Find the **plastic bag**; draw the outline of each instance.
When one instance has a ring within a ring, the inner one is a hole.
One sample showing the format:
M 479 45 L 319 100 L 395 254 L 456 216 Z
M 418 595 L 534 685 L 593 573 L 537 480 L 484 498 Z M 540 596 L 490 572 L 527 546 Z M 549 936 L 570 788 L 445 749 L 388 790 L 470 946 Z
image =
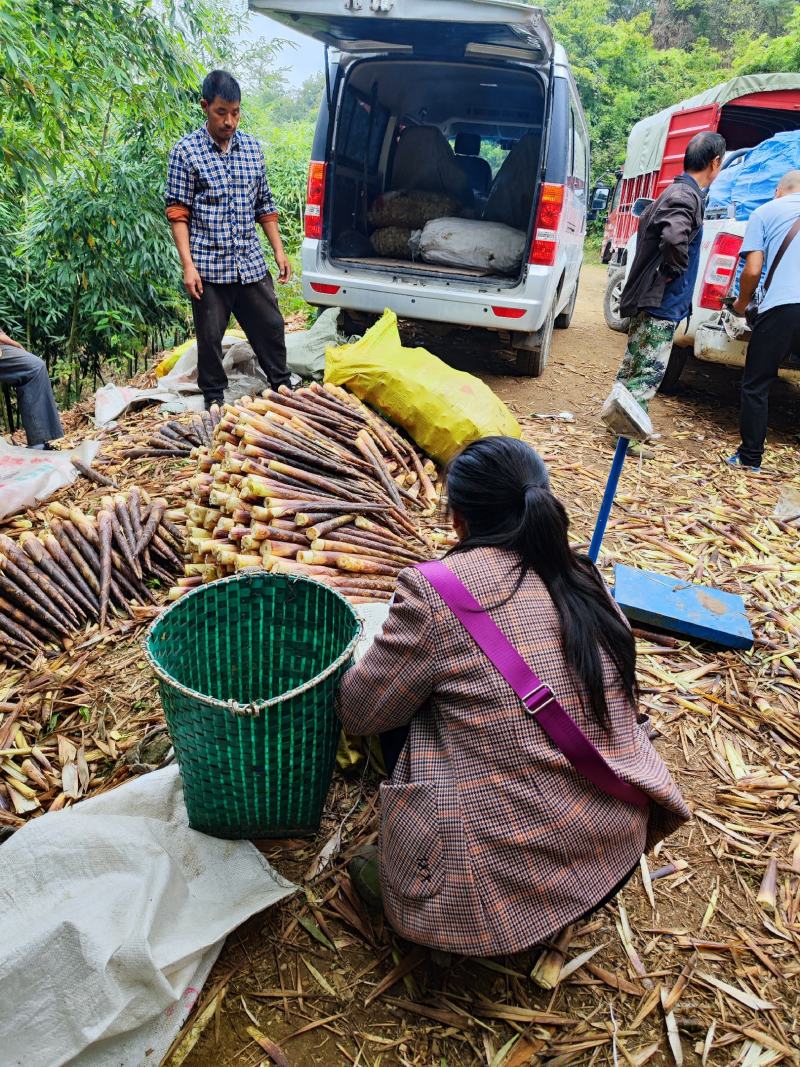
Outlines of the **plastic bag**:
M 477 377 L 452 368 L 423 348 L 403 349 L 394 312 L 386 310 L 380 320 L 354 344 L 329 349 L 326 355 L 325 380 L 346 387 L 406 431 L 425 452 L 441 464 L 448 461 L 474 440 L 493 435 L 522 436 L 519 424 L 502 401 Z
M 736 169 L 736 176 L 730 195 L 736 209 L 736 219 L 747 220 L 756 209 L 774 198 L 779 181 L 788 171 L 800 169 L 800 129 L 778 134 L 762 142 L 750 152 L 742 165 Z
M 369 225 L 375 229 L 394 227 L 406 229 L 421 229 L 429 221 L 446 215 L 450 216 L 458 214 L 460 209 L 460 202 L 451 196 L 420 190 L 415 190 L 410 192 L 400 191 L 386 193 L 376 198 L 371 207 L 368 216 Z
M 305 379 L 312 378 L 319 380 L 323 378 L 325 366 L 325 352 L 330 346 L 339 344 L 344 339 L 339 329 L 340 308 L 332 307 L 323 312 L 309 330 L 286 334 L 287 364 L 290 370 Z
M 427 263 L 481 270 L 491 274 L 513 275 L 519 272 L 527 240 L 526 233 L 499 223 L 453 218 L 443 218 L 428 222 L 422 231 L 417 231 L 411 241 L 412 251 Z
M 411 243 L 412 232 L 421 232 L 399 227 L 387 227 L 374 231 L 371 237 L 372 248 L 378 256 L 409 260 L 412 258 Z
M 86 440 L 70 451 L 53 451 L 27 448 L 8 443 L 0 437 L 0 519 L 23 511 L 50 497 L 62 488 L 72 483 L 80 474 L 72 462 L 73 457 L 89 468 L 101 445 L 100 441 Z

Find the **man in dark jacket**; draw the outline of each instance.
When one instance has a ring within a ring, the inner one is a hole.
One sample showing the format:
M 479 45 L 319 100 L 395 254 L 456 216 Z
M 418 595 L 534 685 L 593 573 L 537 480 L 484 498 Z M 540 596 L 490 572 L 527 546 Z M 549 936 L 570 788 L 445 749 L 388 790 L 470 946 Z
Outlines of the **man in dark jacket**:
M 667 367 L 677 326 L 690 315 L 692 298 L 698 267 L 703 225 L 704 191 L 719 173 L 726 149 L 725 139 L 718 133 L 702 132 L 691 139 L 684 154 L 684 170 L 643 213 L 639 223 L 636 251 L 621 298 L 621 315 L 630 318 L 628 346 L 618 376 L 645 409 L 659 388 Z

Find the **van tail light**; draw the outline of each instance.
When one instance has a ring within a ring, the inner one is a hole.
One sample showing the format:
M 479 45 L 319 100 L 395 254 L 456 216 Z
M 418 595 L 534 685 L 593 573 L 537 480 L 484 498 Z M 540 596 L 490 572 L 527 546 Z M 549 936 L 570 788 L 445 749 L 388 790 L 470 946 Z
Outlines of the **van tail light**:
M 312 161 L 309 165 L 304 226 L 305 237 L 310 239 L 321 240 L 323 229 L 323 214 L 326 182 L 327 164 L 323 162 Z
M 533 238 L 529 259 L 530 264 L 551 266 L 555 263 L 558 241 L 558 231 L 564 203 L 565 188 L 562 184 L 543 183 L 540 192 Z
M 743 236 L 727 233 L 719 233 L 712 244 L 703 278 L 699 301 L 700 307 L 717 311 L 722 309 L 724 300 L 731 286 L 736 270 L 739 252 L 743 242 Z

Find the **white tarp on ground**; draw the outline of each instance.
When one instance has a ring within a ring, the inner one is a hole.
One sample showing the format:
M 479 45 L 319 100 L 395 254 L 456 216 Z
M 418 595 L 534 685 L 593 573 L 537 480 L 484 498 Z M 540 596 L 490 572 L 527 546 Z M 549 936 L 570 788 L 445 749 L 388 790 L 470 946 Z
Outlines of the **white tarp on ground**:
M 156 389 L 144 389 L 108 384 L 96 392 L 94 421 L 97 426 L 108 426 L 130 408 L 144 403 L 161 401 L 176 413 L 183 410 L 203 411 L 203 402 L 197 383 L 197 346 L 195 342 L 189 345 L 168 373 L 161 378 Z M 323 379 L 326 349 L 346 343 L 348 339 L 338 333 L 339 308 L 330 308 L 323 313 L 309 330 L 286 334 L 287 364 L 290 371 L 305 379 Z M 223 366 L 228 378 L 225 401 L 233 402 L 243 396 L 258 394 L 269 388 L 270 383 L 262 371 L 253 350 L 247 341 L 235 334 L 226 334 L 222 340 Z
M 740 97 L 756 93 L 800 88 L 800 73 L 764 73 L 737 77 L 641 120 L 631 129 L 622 177 L 633 177 L 660 169 L 671 115 L 677 111 L 718 103 L 722 106 Z
M 0 437 L 0 519 L 32 507 L 38 502 L 46 500 L 60 489 L 72 483 L 80 474 L 71 462 L 73 457 L 90 467 L 101 444 L 95 441 L 86 441 L 71 451 L 55 451 L 31 449 L 10 444 Z
M 79 1067 L 139 1067 L 158 1064 L 182 1025 L 228 933 L 249 918 L 293 893 L 297 887 L 278 876 L 250 842 L 221 840 L 189 830 L 178 769 L 174 765 L 146 775 L 66 811 L 44 815 L 26 825 L 0 847 L 0 1061 L 4 1067 Z

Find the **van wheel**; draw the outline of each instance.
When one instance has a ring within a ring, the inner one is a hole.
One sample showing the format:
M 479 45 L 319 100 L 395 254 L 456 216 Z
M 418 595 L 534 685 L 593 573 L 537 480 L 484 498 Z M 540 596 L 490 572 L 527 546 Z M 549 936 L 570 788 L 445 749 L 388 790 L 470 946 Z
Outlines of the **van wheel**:
M 552 341 L 555 317 L 552 306 L 539 332 L 529 335 L 531 342 L 531 348 L 515 348 L 515 371 L 518 376 L 537 378 L 541 376 L 548 361 Z
M 630 319 L 622 317 L 620 313 L 620 303 L 622 292 L 624 287 L 625 271 L 624 267 L 619 267 L 610 274 L 604 300 L 604 317 L 609 328 L 617 332 L 627 333 Z
M 665 373 L 658 390 L 660 394 L 670 395 L 677 391 L 677 385 L 686 365 L 691 348 L 673 345 Z
M 555 328 L 562 329 L 566 329 L 570 326 L 573 316 L 578 294 L 579 282 L 577 279 L 570 299 L 563 311 L 556 316 L 554 323 Z

